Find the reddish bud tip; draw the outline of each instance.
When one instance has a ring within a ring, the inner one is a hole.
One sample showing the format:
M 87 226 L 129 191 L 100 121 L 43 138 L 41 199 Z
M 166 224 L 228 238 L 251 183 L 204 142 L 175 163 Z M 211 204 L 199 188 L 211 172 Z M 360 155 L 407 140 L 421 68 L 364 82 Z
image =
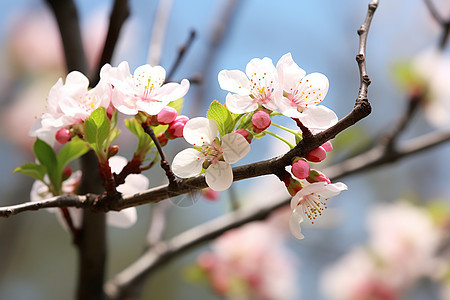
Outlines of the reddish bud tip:
M 62 173 L 62 179 L 63 181 L 68 179 L 72 174 L 72 168 L 68 166 L 68 167 L 65 168 Z
M 311 170 L 310 173 L 310 175 L 305 179 L 310 183 L 321 182 L 325 182 L 329 184 L 332 182 L 330 180 L 323 172 L 315 170 Z
M 305 156 L 304 158 L 309 161 L 314 162 L 320 162 L 326 158 L 326 153 L 325 149 L 321 146 L 317 147 L 319 148 L 314 149 Z
M 240 129 L 236 131 L 235 132 L 239 134 L 240 134 L 246 139 L 249 144 L 250 144 L 253 138 L 253 136 L 248 130 L 244 129 Z
M 310 174 L 310 167 L 308 163 L 304 160 L 303 159 L 299 159 L 292 164 L 292 174 L 296 177 L 300 179 L 304 179 L 308 177 Z
M 55 139 L 61 144 L 64 144 L 70 141 L 71 137 L 72 137 L 70 132 L 68 129 L 64 128 L 58 130 L 55 135 Z
M 271 121 L 270 117 L 268 113 L 263 111 L 257 111 L 252 117 L 253 132 L 258 133 L 263 131 L 269 127 L 271 123 Z
M 213 190 L 210 188 L 206 188 L 202 190 L 202 196 L 206 199 L 211 201 L 215 201 L 218 200 L 220 193 L 220 192 Z
M 117 145 L 113 145 L 108 148 L 108 150 L 107 157 L 109 158 L 115 156 L 119 151 L 119 146 Z
M 163 146 L 167 145 L 168 142 L 168 138 L 166 137 L 164 133 L 162 133 L 158 135 L 157 138 L 161 146 Z
M 107 109 L 106 108 L 107 117 L 110 119 L 112 119 L 112 117 L 115 111 L 115 107 L 114 109 L 113 105 L 109 105 Z
M 303 184 L 297 180 L 291 177 L 290 177 L 288 186 L 287 184 L 286 186 L 288 191 L 291 196 L 295 196 L 303 187 Z M 286 182 L 285 183 L 286 185 Z
M 320 146 L 327 152 L 331 152 L 333 149 L 333 147 L 330 141 L 328 141 L 322 145 Z
M 166 137 L 169 139 L 173 139 L 178 138 L 183 136 L 183 130 L 185 125 L 189 120 L 189 118 L 185 116 L 181 115 L 181 116 L 176 117 L 174 121 L 169 124 L 169 126 L 165 132 Z
M 172 108 L 173 107 L 166 106 L 156 115 L 156 119 L 158 123 L 163 125 L 167 125 L 173 122 L 176 118 L 178 114 L 177 113 L 176 109 Z

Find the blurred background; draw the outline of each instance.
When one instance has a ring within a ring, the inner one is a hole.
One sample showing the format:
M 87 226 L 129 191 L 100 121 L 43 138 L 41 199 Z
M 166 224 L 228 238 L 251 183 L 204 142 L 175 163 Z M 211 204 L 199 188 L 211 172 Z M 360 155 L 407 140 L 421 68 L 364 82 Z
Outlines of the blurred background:
M 168 70 L 174 63 L 179 49 L 187 40 L 191 30 L 195 30 L 196 37 L 172 79 L 179 82 L 184 78 L 201 78 L 201 84 L 193 84 L 185 98 L 183 113 L 190 117 L 205 116 L 209 104 L 214 98 L 224 104 L 226 92 L 218 86 L 217 75 L 221 69 L 244 69 L 252 58 L 270 57 L 275 64 L 282 55 L 290 51 L 296 63 L 308 72 L 324 73 L 330 81 L 330 89 L 323 103 L 341 118 L 351 111 L 359 89 L 359 74 L 355 59 L 359 41 L 356 31 L 365 19 L 368 1 L 294 1 L 220 0 L 163 1 L 168 17 L 159 58 L 157 51 L 149 52 L 149 45 L 154 45 L 155 34 L 152 30 L 159 3 L 155 1 L 132 0 L 131 15 L 124 25 L 112 63 L 114 67 L 124 60 L 129 61 L 131 70 L 145 63 L 160 64 Z M 331 200 L 324 216 L 314 225 L 303 224 L 304 240 L 297 240 L 288 233 L 287 222 L 275 222 L 279 231 L 261 230 L 244 233 L 261 242 L 245 253 L 251 257 L 263 247 L 269 233 L 279 237 L 279 249 L 269 253 L 278 256 L 281 274 L 290 274 L 285 279 L 273 274 L 273 281 L 282 280 L 286 286 L 273 288 L 273 296 L 260 299 L 370 299 L 364 290 L 349 296 L 335 286 L 351 287 L 357 280 L 338 270 L 343 258 L 349 259 L 345 266 L 367 266 L 362 269 L 347 267 L 358 277 L 375 278 L 367 289 L 374 292 L 371 299 L 450 299 L 447 261 L 439 261 L 428 277 L 423 275 L 429 271 L 419 270 L 417 278 L 402 278 L 388 267 L 380 274 L 368 263 L 352 263 L 350 253 L 359 252 L 358 260 L 368 254 L 362 249 L 385 249 L 400 240 L 399 236 L 381 234 L 383 241 L 378 241 L 380 232 L 389 232 L 407 212 L 412 212 L 399 234 L 412 239 L 411 245 L 432 244 L 442 240 L 444 226 L 450 218 L 446 210 L 450 203 L 450 144 L 445 144 L 371 171 L 342 178 L 349 189 Z M 26 135 L 44 109 L 48 91 L 59 77 L 65 77 L 64 57 L 56 23 L 44 1 L 18 0 L 0 2 L 0 173 L 1 207 L 28 201 L 32 179 L 11 172 L 18 166 L 33 160 L 31 149 L 34 140 Z M 372 83 L 368 91 L 373 110 L 370 116 L 337 137 L 333 154 L 324 161 L 321 168 L 368 148 L 378 138 L 393 128 L 408 105 L 409 90 L 399 84 L 394 71 L 399 63 L 413 61 L 423 53 L 437 48 L 442 31 L 427 9 L 424 1 L 391 0 L 381 2 L 374 18 L 368 40 L 367 67 Z M 69 234 L 60 227 L 54 215 L 44 211 L 23 213 L 0 221 L 0 299 L 65 299 L 75 294 L 77 255 Z M 206 251 L 211 254 L 236 248 L 236 244 L 224 242 L 206 245 L 179 257 L 152 274 L 145 284 L 141 299 L 187 299 L 221 299 L 232 294 L 238 299 L 254 299 L 243 292 L 217 294 L 219 287 L 195 271 L 198 256 Z M 167 210 L 167 228 L 163 237 L 168 238 L 196 225 L 221 215 L 231 209 L 230 199 L 236 199 L 244 206 L 290 196 L 274 175 L 234 183 L 232 192 L 223 192 L 215 202 L 198 196 L 193 205 L 170 205 Z M 143 252 L 153 205 L 138 207 L 138 223 L 130 229 L 109 228 L 108 279 L 131 263 Z M 112 1 L 77 0 L 85 50 L 91 67 L 97 62 L 106 33 Z M 252 151 L 238 164 L 245 164 L 269 158 L 287 151 L 287 146 L 269 136 L 252 142 Z M 400 140 L 407 140 L 435 130 L 448 130 L 449 122 L 434 122 L 424 108 L 419 110 Z M 134 150 L 134 136 L 124 130 L 118 141 L 121 155 L 130 157 Z M 165 183 L 161 169 L 154 168 L 146 174 L 152 187 Z M 170 159 L 188 144 L 181 139 L 170 143 L 166 150 Z M 443 18 L 450 18 L 450 2 L 443 0 L 433 1 Z M 407 283 L 384 287 L 381 278 L 394 278 Z M 276 122 L 295 129 L 294 122 L 280 119 Z M 441 110 L 449 112 L 450 92 Z M 450 69 L 441 79 L 450 81 Z M 419 250 L 429 254 L 436 248 Z M 450 56 L 447 46 L 443 55 Z

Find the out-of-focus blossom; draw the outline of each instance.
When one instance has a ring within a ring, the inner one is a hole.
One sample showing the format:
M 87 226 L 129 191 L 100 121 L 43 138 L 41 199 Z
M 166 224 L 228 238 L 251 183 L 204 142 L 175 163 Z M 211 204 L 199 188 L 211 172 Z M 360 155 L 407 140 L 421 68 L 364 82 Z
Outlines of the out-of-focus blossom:
M 130 72 L 128 62 L 124 61 L 116 67 L 106 64 L 101 71 L 101 77 L 114 86 L 112 98 L 112 103 L 117 110 L 127 115 L 135 115 L 140 111 L 144 112 L 150 115 L 156 115 L 170 102 L 178 99 L 184 96 L 187 92 L 189 88 L 189 80 L 183 79 L 181 84 L 175 83 L 168 83 L 164 84 L 166 73 L 165 69 L 160 66 L 143 65 L 137 68 L 132 76 Z
M 356 300 L 375 299 L 386 300 L 403 299 L 415 284 L 425 277 L 435 280 L 440 280 L 439 275 L 443 273 L 443 261 L 438 256 L 439 241 L 442 237 L 442 231 L 433 221 L 430 214 L 426 209 L 414 206 L 405 202 L 400 202 L 392 204 L 381 204 L 371 210 L 368 218 L 369 240 L 366 246 L 355 248 L 324 272 L 322 278 L 322 289 L 327 299 L 340 300 Z
M 173 171 L 178 177 L 187 178 L 199 174 L 203 168 L 206 169 L 205 178 L 209 187 L 217 191 L 222 191 L 228 189 L 231 185 L 233 181 L 233 176 L 231 164 L 235 163 L 245 156 L 250 151 L 250 145 L 243 136 L 237 133 L 232 133 L 224 135 L 220 141 L 217 137 L 217 125 L 215 121 L 200 117 L 189 120 L 186 124 L 183 131 L 184 137 L 188 143 L 192 144 L 194 148 L 186 149 L 177 154 L 174 158 L 172 166 Z
M 107 213 L 107 224 L 115 227 L 126 228 L 131 226 L 136 223 L 137 219 L 136 209 L 132 207 L 117 212 L 113 211 Z M 125 178 L 125 183 L 117 187 L 118 191 L 124 194 L 133 194 L 144 190 L 148 188 L 149 182 L 147 178 L 140 174 L 130 174 Z M 48 188 L 42 181 L 35 181 L 30 192 L 30 197 L 31 201 L 39 201 L 53 197 Z M 66 180 L 62 184 L 62 190 L 64 194 L 70 194 L 74 193 L 81 179 L 81 171 L 76 171 Z M 114 156 L 109 159 L 109 162 L 112 172 L 119 173 L 127 163 L 127 161 L 124 157 L 118 156 Z M 77 208 L 68 208 L 71 219 L 75 228 L 80 228 L 82 223 L 82 210 Z M 67 229 L 67 225 L 59 209 L 57 208 L 48 208 L 49 212 L 57 213 L 58 220 L 63 227 L 63 228 Z
M 376 262 L 369 252 L 362 248 L 354 248 L 337 262 L 323 272 L 321 279 L 321 289 L 326 299 L 335 300 L 394 300 L 399 299 L 399 294 L 396 288 L 391 281 L 389 275 L 384 273 L 378 267 Z
M 369 247 L 383 264 L 387 264 L 390 268 L 398 270 L 390 276 L 390 280 L 399 284 L 406 281 L 411 281 L 420 277 L 431 274 L 436 267 L 436 252 L 441 236 L 440 232 L 433 223 L 432 219 L 425 209 L 411 205 L 405 202 L 399 202 L 394 204 L 390 204 L 380 205 L 372 209 L 368 218 L 369 242 Z
M 276 226 L 267 223 L 257 222 L 229 231 L 213 242 L 212 251 L 201 254 L 197 260 L 197 265 L 202 269 L 214 291 L 220 295 L 229 299 L 275 300 L 296 299 L 298 292 L 295 273 L 297 269 L 297 262 L 294 255 L 287 249 L 284 243 L 284 234 L 278 230 Z
M 428 49 L 418 55 L 412 64 L 413 71 L 424 86 L 420 87 L 413 85 L 409 87 L 413 91 L 418 88 L 425 89 L 422 93 L 425 92 L 426 100 L 424 103 L 425 114 L 428 121 L 433 125 L 437 127 L 450 126 L 450 86 L 447 79 L 450 77 L 450 57 L 448 53 L 432 48 L 434 49 Z
M 338 120 L 336 115 L 333 111 L 322 105 L 318 105 L 325 97 L 328 91 L 329 85 L 329 81 L 325 75 L 318 73 L 312 73 L 306 76 L 306 72 L 295 63 L 292 58 L 291 53 L 287 53 L 279 60 L 276 67 L 279 75 L 279 79 L 282 85 L 283 97 L 277 100 L 276 104 L 282 114 L 292 118 L 298 118 L 307 127 L 312 130 L 323 130 L 335 124 Z
M 226 95 L 226 106 L 231 112 L 239 114 L 251 112 L 256 110 L 262 106 L 270 110 L 277 110 L 276 104 L 282 96 L 282 90 L 280 86 L 276 69 L 271 60 L 266 57 L 262 59 L 254 58 L 246 65 L 246 73 L 239 70 L 223 70 L 219 72 L 218 77 L 219 84 L 222 89 L 231 92 Z

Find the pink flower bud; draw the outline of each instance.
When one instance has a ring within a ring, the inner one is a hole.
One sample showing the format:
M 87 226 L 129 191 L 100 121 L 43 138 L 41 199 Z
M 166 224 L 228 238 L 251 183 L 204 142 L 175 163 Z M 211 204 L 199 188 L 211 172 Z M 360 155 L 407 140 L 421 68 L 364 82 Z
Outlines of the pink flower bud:
M 70 141 L 71 137 L 72 137 L 70 132 L 68 129 L 64 128 L 58 130 L 55 135 L 55 139 L 61 144 L 64 144 Z
M 72 174 L 72 168 L 68 166 L 68 167 L 65 168 L 62 173 L 62 179 L 63 181 L 68 179 Z
M 308 177 L 310 174 L 310 167 L 308 163 L 305 160 L 301 159 L 297 159 L 292 165 L 292 174 L 296 177 L 300 179 L 304 179 Z
M 165 133 L 162 133 L 158 135 L 157 138 L 161 146 L 163 146 L 167 145 L 168 141 L 168 139 L 165 135 Z
M 322 145 L 320 146 L 327 152 L 331 152 L 333 149 L 333 147 L 330 141 L 328 141 Z
M 109 158 L 114 156 L 118 153 L 119 149 L 119 146 L 117 145 L 112 145 L 114 146 L 110 146 L 108 149 L 107 157 Z
M 107 117 L 110 119 L 112 119 L 112 117 L 115 111 L 115 109 L 113 105 L 109 105 L 107 109 L 106 108 Z
M 172 108 L 173 107 L 166 106 L 156 115 L 156 119 L 159 124 L 163 125 L 167 125 L 171 123 L 175 120 L 177 116 L 177 112 L 176 109 Z
M 317 170 L 310 170 L 310 174 L 306 179 L 309 183 L 320 182 L 326 182 L 329 184 L 331 183 L 330 179 L 322 172 Z
M 178 138 L 183 136 L 183 130 L 185 125 L 189 120 L 189 118 L 185 116 L 181 115 L 181 116 L 176 117 L 174 121 L 169 124 L 169 126 L 165 132 L 166 137 L 169 139 L 173 139 Z
M 240 134 L 246 139 L 249 144 L 250 144 L 253 138 L 253 136 L 248 130 L 244 129 L 240 129 L 236 131 L 235 132 L 239 134 Z
M 271 123 L 271 120 L 269 114 L 263 111 L 257 111 L 252 117 L 253 132 L 258 133 L 263 131 L 269 127 Z
M 325 149 L 321 146 L 317 147 L 319 148 L 314 149 L 305 156 L 305 159 L 312 162 L 320 162 L 326 158 L 326 153 Z
M 210 188 L 206 188 L 202 190 L 202 196 L 206 199 L 211 201 L 215 201 L 219 198 L 220 192 L 213 190 Z

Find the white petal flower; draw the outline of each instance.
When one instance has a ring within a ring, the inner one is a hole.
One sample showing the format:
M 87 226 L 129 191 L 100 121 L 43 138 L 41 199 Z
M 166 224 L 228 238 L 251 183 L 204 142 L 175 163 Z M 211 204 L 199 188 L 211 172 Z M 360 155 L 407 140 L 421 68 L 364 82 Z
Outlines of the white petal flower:
M 235 94 L 229 93 L 226 98 L 226 104 L 228 109 L 234 113 L 242 114 L 256 110 L 258 107 L 263 106 L 268 109 L 274 110 L 278 107 L 274 104 L 281 100 L 282 94 L 282 90 L 278 78 L 278 73 L 270 58 L 265 57 L 262 60 L 257 58 L 252 59 L 247 65 L 245 75 L 242 71 L 236 70 L 223 70 L 219 72 L 218 79 L 220 87 Z
M 296 194 L 292 199 L 290 204 L 291 206 L 292 212 L 289 225 L 293 235 L 298 238 L 303 238 L 299 225 L 303 220 L 302 214 L 309 218 L 312 221 L 322 214 L 322 211 L 327 208 L 326 202 L 329 198 L 338 195 L 342 190 L 347 190 L 347 186 L 340 182 L 332 184 L 329 184 L 325 182 L 315 182 L 307 185 Z
M 47 102 L 47 112 L 42 115 L 30 132 L 30 136 L 35 136 L 42 139 L 53 146 L 55 139 L 54 135 L 59 129 L 73 125 L 87 119 L 93 111 L 99 107 L 109 107 L 111 96 L 111 89 L 110 85 L 101 80 L 94 89 L 89 89 L 89 82 L 86 76 L 76 70 L 67 75 L 64 85 L 61 78 L 57 82 L 50 90 Z
M 184 96 L 187 92 L 189 88 L 189 80 L 183 79 L 181 84 L 173 83 L 163 84 L 165 80 L 166 72 L 161 66 L 151 66 L 147 64 L 139 67 L 135 70 L 134 75 L 131 75 L 128 63 L 124 61 L 117 67 L 111 67 L 108 63 L 103 67 L 101 73 L 101 77 L 114 86 L 112 98 L 112 103 L 117 110 L 127 115 L 135 115 L 139 111 L 143 111 L 150 115 L 156 115 L 170 102 L 178 99 Z
M 121 228 L 126 228 L 131 226 L 137 222 L 137 213 L 135 208 L 131 207 L 117 212 L 108 212 L 106 216 L 107 224 L 113 226 Z M 132 194 L 140 192 L 148 188 L 149 184 L 148 178 L 141 174 L 131 174 L 127 176 L 124 184 L 118 186 L 117 190 L 124 194 Z M 53 197 L 45 184 L 40 181 L 35 181 L 30 192 L 30 197 L 31 201 L 39 201 Z M 81 179 L 81 171 L 76 171 L 66 180 L 62 183 L 62 190 L 64 194 L 72 194 Z M 127 163 L 126 158 L 119 156 L 115 156 L 109 159 L 109 162 L 112 172 L 119 173 Z M 82 223 L 82 210 L 77 208 L 68 208 L 68 210 L 75 228 L 80 228 Z M 67 225 L 59 209 L 55 208 L 49 208 L 48 211 L 55 213 L 57 213 L 58 220 L 63 228 L 67 229 Z
M 233 181 L 233 174 L 230 164 L 234 163 L 245 156 L 250 151 L 250 146 L 242 135 L 235 133 L 226 134 L 221 141 L 216 137 L 217 133 L 217 125 L 215 121 L 204 118 L 193 118 L 187 122 L 184 128 L 183 135 L 188 142 L 196 147 L 193 149 L 186 149 L 177 154 L 174 158 L 172 165 L 172 169 L 175 175 L 183 178 L 187 178 L 198 174 L 202 171 L 204 164 L 208 165 L 205 175 L 206 182 L 211 189 L 218 191 L 222 191 L 228 189 L 231 185 Z
M 279 78 L 282 83 L 283 96 L 276 104 L 281 113 L 292 118 L 299 118 L 305 126 L 311 129 L 323 130 L 337 123 L 337 117 L 334 112 L 329 109 L 322 106 L 314 107 L 324 99 L 328 91 L 329 85 L 329 81 L 325 75 L 318 73 L 312 73 L 305 76 L 306 72 L 302 69 L 294 62 L 289 52 L 279 59 L 276 67 L 278 72 Z

